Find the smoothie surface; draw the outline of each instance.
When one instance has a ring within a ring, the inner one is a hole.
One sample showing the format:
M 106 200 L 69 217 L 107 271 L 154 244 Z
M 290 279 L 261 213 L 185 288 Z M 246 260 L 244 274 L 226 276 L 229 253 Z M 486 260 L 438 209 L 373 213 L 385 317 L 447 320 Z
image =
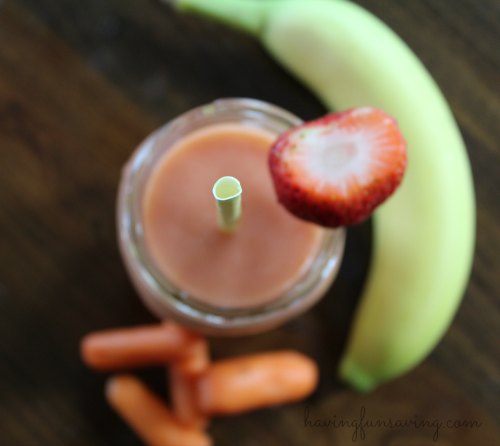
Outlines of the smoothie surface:
M 319 227 L 296 218 L 287 212 L 277 201 L 267 163 L 269 149 L 276 136 L 272 133 L 240 124 L 214 124 L 192 133 L 175 144 L 158 162 L 146 186 L 143 213 L 144 234 L 147 246 L 158 269 L 174 284 L 202 302 L 226 308 L 241 308 L 261 305 L 272 301 L 296 282 L 308 267 L 319 248 L 322 231 Z M 227 175 L 238 178 L 243 188 L 242 203 L 242 215 L 237 230 L 231 234 L 221 232 L 218 227 L 212 188 L 217 179 Z

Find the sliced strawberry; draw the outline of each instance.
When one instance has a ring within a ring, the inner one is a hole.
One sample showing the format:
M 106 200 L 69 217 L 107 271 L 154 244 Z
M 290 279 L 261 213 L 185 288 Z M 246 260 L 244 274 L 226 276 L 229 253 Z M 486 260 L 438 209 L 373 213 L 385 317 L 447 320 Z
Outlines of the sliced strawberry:
M 298 217 L 328 227 L 335 227 L 356 224 L 366 219 L 378 205 L 391 195 L 401 182 L 407 162 L 406 144 L 395 120 L 380 110 L 369 107 L 363 107 L 342 112 L 329 114 L 321 118 L 290 129 L 279 137 L 272 147 L 269 158 L 269 164 L 279 201 L 292 213 Z

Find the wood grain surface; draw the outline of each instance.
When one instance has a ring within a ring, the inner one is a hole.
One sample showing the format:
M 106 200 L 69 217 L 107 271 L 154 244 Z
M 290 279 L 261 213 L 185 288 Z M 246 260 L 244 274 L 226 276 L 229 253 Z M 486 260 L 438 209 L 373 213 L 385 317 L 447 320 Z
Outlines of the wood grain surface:
M 273 102 L 309 120 L 326 112 L 320 103 L 273 61 L 253 39 L 196 17 L 181 15 L 154 0 L 10 0 L 0 2 L 0 446 L 136 446 L 142 443 L 104 403 L 103 388 L 107 375 L 90 372 L 79 360 L 79 341 L 85 333 L 102 328 L 151 322 L 155 319 L 142 306 L 125 273 L 117 249 L 114 214 L 115 196 L 121 168 L 135 146 L 152 130 L 182 112 L 220 97 L 245 96 Z M 409 374 L 362 396 L 343 386 L 334 375 L 369 263 L 371 223 L 349 229 L 346 257 L 338 280 L 321 303 L 305 315 L 279 329 L 251 338 L 211 341 L 214 358 L 273 348 L 294 348 L 313 356 L 321 366 L 320 388 L 306 402 L 211 422 L 210 432 L 218 445 L 314 446 L 362 444 L 369 445 L 500 445 L 500 298 L 500 202 L 500 132 L 499 55 L 500 4 L 494 0 L 389 0 L 377 2 L 365 0 L 358 2 L 375 13 L 400 34 L 426 64 L 447 97 L 465 138 L 475 179 L 477 203 L 477 245 L 473 271 L 464 301 L 446 336 L 428 359 Z M 427 420 L 436 423 L 424 429 L 377 427 L 361 430 L 354 426 L 360 417 L 371 420 Z M 167 398 L 164 370 L 156 369 L 137 372 L 159 394 Z M 476 420 L 476 428 L 445 428 L 435 424 L 449 420 Z

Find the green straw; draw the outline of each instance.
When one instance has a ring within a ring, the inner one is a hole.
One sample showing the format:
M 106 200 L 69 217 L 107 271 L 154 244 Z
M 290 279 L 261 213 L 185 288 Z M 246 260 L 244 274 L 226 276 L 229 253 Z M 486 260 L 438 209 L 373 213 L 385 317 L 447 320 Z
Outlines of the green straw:
M 224 176 L 217 180 L 214 185 L 212 191 L 216 201 L 217 215 L 217 221 L 220 230 L 224 232 L 233 232 L 237 226 L 239 220 L 241 216 L 241 198 L 242 190 L 240 182 L 235 178 L 231 176 Z

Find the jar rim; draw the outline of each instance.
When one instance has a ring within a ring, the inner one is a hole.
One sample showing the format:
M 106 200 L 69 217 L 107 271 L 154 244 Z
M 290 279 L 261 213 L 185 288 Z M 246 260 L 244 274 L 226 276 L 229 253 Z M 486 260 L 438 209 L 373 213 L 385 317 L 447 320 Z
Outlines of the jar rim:
M 277 106 L 257 99 L 243 98 L 223 98 L 194 108 L 178 116 L 149 135 L 137 148 L 123 170 L 117 201 L 117 225 L 120 249 L 128 271 L 141 296 L 149 308 L 161 318 L 168 314 L 187 325 L 210 334 L 228 332 L 254 333 L 256 327 L 274 325 L 282 318 L 284 310 L 288 315 L 287 319 L 304 311 L 315 303 L 326 290 L 323 282 L 330 283 L 337 271 L 342 257 L 345 240 L 345 232 L 343 228 L 333 230 L 324 228 L 317 255 L 305 276 L 310 279 L 293 285 L 291 289 L 270 302 L 252 307 L 231 308 L 212 305 L 201 301 L 181 290 L 158 269 L 148 252 L 144 237 L 141 206 L 144 184 L 154 167 L 154 160 L 162 156 L 169 148 L 157 143 L 170 136 L 175 141 L 197 128 L 202 128 L 213 123 L 233 121 L 270 130 L 277 134 L 302 122 L 297 116 Z

